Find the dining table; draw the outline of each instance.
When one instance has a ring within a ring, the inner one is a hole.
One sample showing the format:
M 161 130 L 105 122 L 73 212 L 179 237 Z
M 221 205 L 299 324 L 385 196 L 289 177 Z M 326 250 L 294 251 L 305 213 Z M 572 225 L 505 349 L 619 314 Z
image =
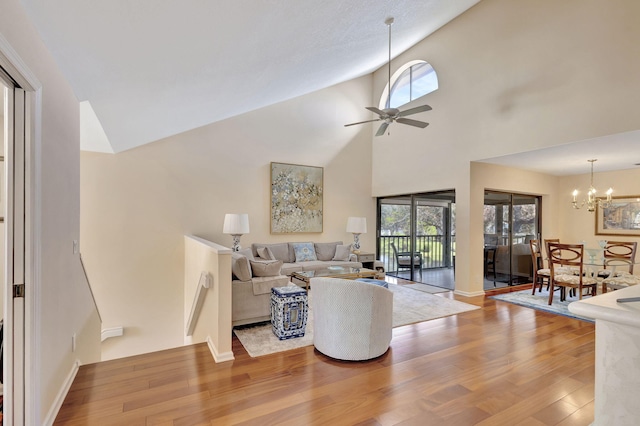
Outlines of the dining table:
M 595 278 L 600 284 L 613 273 L 620 272 L 629 272 L 631 266 L 640 264 L 640 260 L 636 258 L 631 259 L 624 257 L 605 257 L 605 249 L 602 247 L 585 247 L 584 251 L 588 255 L 583 257 L 583 274 Z M 607 287 L 602 284 L 602 293 L 607 293 Z M 609 271 L 608 273 L 603 271 Z

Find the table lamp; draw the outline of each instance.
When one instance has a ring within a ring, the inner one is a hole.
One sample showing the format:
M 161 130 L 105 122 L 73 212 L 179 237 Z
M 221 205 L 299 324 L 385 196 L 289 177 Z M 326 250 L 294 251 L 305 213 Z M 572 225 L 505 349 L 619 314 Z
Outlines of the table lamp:
M 249 233 L 249 223 L 248 214 L 225 214 L 223 229 L 223 233 L 232 235 L 233 239 L 233 251 L 239 251 L 241 248 L 239 244 L 241 235 Z
M 358 254 L 360 250 L 359 235 L 367 232 L 366 217 L 349 217 L 347 222 L 346 231 L 354 235 L 353 252 Z

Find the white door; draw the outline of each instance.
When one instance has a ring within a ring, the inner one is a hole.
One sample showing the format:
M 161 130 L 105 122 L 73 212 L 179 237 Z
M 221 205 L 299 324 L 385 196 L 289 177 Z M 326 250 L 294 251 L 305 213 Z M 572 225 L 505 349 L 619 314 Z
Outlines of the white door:
M 18 87 L 0 68 L 0 82 L 3 87 L 4 97 L 3 107 L 4 113 L 4 169 L 1 180 L 3 186 L 0 190 L 2 214 L 4 218 L 4 258 L 5 271 L 3 279 L 4 287 L 4 338 L 3 347 L 4 421 L 5 425 L 25 425 L 25 297 L 26 293 L 25 266 L 25 180 L 26 114 L 27 108 L 25 91 Z

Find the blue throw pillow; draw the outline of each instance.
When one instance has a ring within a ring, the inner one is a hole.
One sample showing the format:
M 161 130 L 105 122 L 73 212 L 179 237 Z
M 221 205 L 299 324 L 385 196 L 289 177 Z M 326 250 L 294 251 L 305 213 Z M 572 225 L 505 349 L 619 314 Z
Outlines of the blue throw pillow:
M 295 256 L 295 262 L 312 261 L 316 261 L 317 259 L 315 251 L 314 244 L 310 242 L 308 243 L 293 243 L 293 245 Z

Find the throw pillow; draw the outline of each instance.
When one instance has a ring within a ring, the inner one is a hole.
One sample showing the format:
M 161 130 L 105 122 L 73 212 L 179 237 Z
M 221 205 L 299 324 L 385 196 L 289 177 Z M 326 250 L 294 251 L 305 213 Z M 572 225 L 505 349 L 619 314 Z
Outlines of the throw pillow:
M 262 247 L 269 247 L 271 252 L 274 257 L 274 259 L 281 260 L 285 263 L 294 261 L 294 258 L 289 255 L 289 250 L 288 243 L 267 244 L 257 243 L 251 244 L 255 249 L 256 254 L 257 250 Z
M 293 245 L 295 256 L 295 262 L 312 261 L 316 261 L 317 259 L 313 243 L 310 242 L 306 243 L 293 243 Z
M 246 248 L 238 251 L 235 253 L 240 254 L 245 256 L 250 260 L 255 260 L 253 253 L 251 249 L 252 248 Z
M 323 243 L 316 243 L 314 244 L 317 260 L 324 261 L 328 261 L 332 260 L 335 255 L 336 247 L 338 245 L 343 245 L 342 240 L 337 242 Z
M 252 272 L 254 276 L 261 277 L 265 277 L 276 276 L 280 275 L 281 269 L 283 262 L 280 260 L 267 260 L 259 261 L 250 261 Z
M 351 253 L 351 245 L 339 245 L 337 246 L 336 247 L 336 253 L 333 259 L 331 260 L 336 261 L 348 261 Z
M 274 255 L 270 248 L 265 246 L 266 247 L 261 247 L 257 249 L 257 252 L 260 257 L 261 258 L 267 260 L 277 260 Z
M 249 259 L 245 256 L 237 253 L 232 253 L 232 272 L 238 280 L 243 281 L 249 281 L 252 277 L 252 273 Z

